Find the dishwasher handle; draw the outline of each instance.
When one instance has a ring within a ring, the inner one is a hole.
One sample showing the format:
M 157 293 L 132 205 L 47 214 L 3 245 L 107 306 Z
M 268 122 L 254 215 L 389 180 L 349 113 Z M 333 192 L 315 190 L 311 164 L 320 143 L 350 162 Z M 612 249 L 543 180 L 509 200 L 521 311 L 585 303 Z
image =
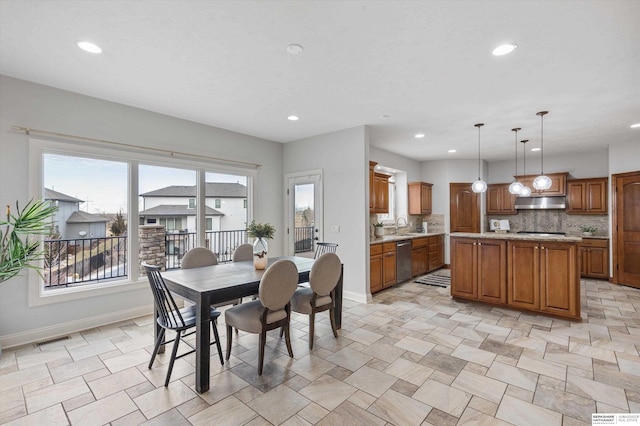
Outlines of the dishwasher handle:
M 407 245 L 411 245 L 411 241 L 407 241 L 403 242 L 399 242 L 397 243 L 397 247 L 402 247 Z

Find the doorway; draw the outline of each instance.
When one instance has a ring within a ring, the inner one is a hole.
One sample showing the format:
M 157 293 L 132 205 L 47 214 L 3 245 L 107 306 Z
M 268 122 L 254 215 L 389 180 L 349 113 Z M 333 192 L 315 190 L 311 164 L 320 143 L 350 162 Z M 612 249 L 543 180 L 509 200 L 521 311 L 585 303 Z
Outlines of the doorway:
M 287 214 L 287 243 L 285 252 L 289 255 L 308 257 L 314 257 L 316 242 L 323 241 L 323 214 L 322 201 L 323 197 L 322 182 L 322 170 L 315 170 L 306 172 L 285 175 L 287 191 L 287 204 L 286 208 Z
M 472 192 L 471 187 L 472 183 L 450 183 L 450 233 L 459 232 L 480 233 L 480 203 L 479 194 Z
M 640 171 L 612 175 L 612 205 L 613 211 L 612 220 L 613 276 L 613 282 L 619 284 L 640 288 Z

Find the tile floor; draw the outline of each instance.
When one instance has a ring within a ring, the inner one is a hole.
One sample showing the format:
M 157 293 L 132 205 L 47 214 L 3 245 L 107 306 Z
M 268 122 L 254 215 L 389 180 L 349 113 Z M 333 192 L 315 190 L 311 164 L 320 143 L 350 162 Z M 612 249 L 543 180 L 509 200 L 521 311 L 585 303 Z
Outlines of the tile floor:
M 0 360 L 0 424 L 152 425 L 309 425 L 457 425 L 572 425 L 591 424 L 592 412 L 640 413 L 640 290 L 612 285 L 602 281 L 582 280 L 583 322 L 573 322 L 470 303 L 453 302 L 446 289 L 408 282 L 375 295 L 373 303 L 364 305 L 345 300 L 343 328 L 337 340 L 332 336 L 326 313 L 319 316 L 315 349 L 309 353 L 307 341 L 307 318 L 296 314 L 292 323 L 295 359 L 290 359 L 277 331 L 270 333 L 263 377 L 257 376 L 257 336 L 239 333 L 229 362 L 221 367 L 214 348 L 211 361 L 211 391 L 201 395 L 194 392 L 194 359 L 192 354 L 176 362 L 169 388 L 163 387 L 167 356 L 162 354 L 152 370 L 146 369 L 152 347 L 152 316 L 71 335 L 70 339 L 36 347 L 32 345 L 4 351 Z

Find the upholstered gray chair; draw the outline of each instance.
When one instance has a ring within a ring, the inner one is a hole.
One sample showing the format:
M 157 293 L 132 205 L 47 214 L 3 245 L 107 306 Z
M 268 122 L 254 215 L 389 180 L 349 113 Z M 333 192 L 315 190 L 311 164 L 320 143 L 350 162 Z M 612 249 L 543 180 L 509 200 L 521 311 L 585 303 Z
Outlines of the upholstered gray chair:
M 259 361 L 258 374 L 262 375 L 267 331 L 280 328 L 284 331 L 286 344 L 289 356 L 293 358 L 289 326 L 291 313 L 290 300 L 295 291 L 298 280 L 298 271 L 296 266 L 291 260 L 283 259 L 274 263 L 266 269 L 260 282 L 258 291 L 259 299 L 232 307 L 225 311 L 225 320 L 227 327 L 227 343 L 226 360 L 230 358 L 232 342 L 232 327 L 250 333 L 259 334 Z
M 181 264 L 181 269 L 186 269 L 209 266 L 218 265 L 218 260 L 217 255 L 207 248 L 201 247 L 196 247 L 187 252 L 182 259 Z M 210 306 L 214 307 L 219 307 L 232 304 L 236 305 L 242 302 L 242 299 L 233 299 L 226 301 L 220 301 Z
M 324 311 L 329 310 L 330 320 L 333 333 L 336 338 L 338 337 L 335 320 L 335 288 L 339 280 L 341 272 L 341 262 L 338 256 L 334 253 L 325 253 L 315 260 L 310 272 L 309 281 L 310 287 L 301 287 L 296 290 L 291 301 L 292 311 L 304 314 L 309 315 L 309 348 L 313 350 L 314 338 L 314 332 L 315 314 Z
M 233 253 L 232 259 L 234 262 L 243 261 L 251 261 L 253 258 L 253 245 L 246 243 L 238 246 Z

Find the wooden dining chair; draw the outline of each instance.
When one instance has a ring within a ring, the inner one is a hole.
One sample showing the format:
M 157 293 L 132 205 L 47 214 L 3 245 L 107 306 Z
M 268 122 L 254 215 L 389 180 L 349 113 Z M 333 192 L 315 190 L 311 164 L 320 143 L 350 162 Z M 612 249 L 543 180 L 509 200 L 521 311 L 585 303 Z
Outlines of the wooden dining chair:
M 218 256 L 210 250 L 204 247 L 196 247 L 187 252 L 182 259 L 181 264 L 181 269 L 186 269 L 217 265 L 218 265 Z M 242 302 L 242 299 L 232 299 L 227 301 L 220 301 L 211 305 L 211 306 L 216 308 L 228 305 L 236 305 Z
M 280 328 L 284 331 L 286 344 L 289 356 L 293 358 L 293 352 L 291 344 L 289 327 L 291 312 L 290 300 L 295 291 L 298 280 L 298 271 L 295 263 L 287 259 L 280 259 L 267 268 L 260 281 L 258 293 L 259 299 L 235 306 L 225 311 L 225 320 L 227 327 L 227 342 L 226 359 L 229 360 L 232 346 L 232 328 L 236 328 L 250 333 L 259 334 L 259 359 L 258 374 L 262 376 L 267 331 Z
M 192 350 L 178 356 L 177 355 L 180 340 L 196 332 L 194 330 L 185 334 L 187 330 L 195 328 L 196 324 L 196 311 L 194 306 L 179 309 L 174 299 L 166 285 L 160 273 L 160 267 L 142 263 L 147 275 L 151 288 L 153 294 L 158 315 L 157 322 L 161 328 L 157 338 L 148 368 L 151 369 L 159 349 L 161 345 L 174 342 L 164 386 L 168 386 L 175 360 L 195 352 L 195 349 L 188 341 L 184 341 Z M 220 315 L 219 311 L 211 307 L 210 314 L 211 324 L 215 339 L 211 344 L 216 344 L 221 364 L 224 365 L 220 340 L 216 325 L 216 320 Z M 164 340 L 166 330 L 171 330 L 176 332 L 175 338 L 171 340 Z
M 243 261 L 251 261 L 253 258 L 253 247 L 250 243 L 245 243 L 238 246 L 233 253 L 232 259 L 234 262 Z
M 309 279 L 310 287 L 301 287 L 296 290 L 291 301 L 291 307 L 294 312 L 309 315 L 309 350 L 313 349 L 314 341 L 314 333 L 315 317 L 316 313 L 329 310 L 330 321 L 334 337 L 338 337 L 335 319 L 335 288 L 339 280 L 341 272 L 341 262 L 338 256 L 334 253 L 325 253 L 315 260 L 310 272 Z

